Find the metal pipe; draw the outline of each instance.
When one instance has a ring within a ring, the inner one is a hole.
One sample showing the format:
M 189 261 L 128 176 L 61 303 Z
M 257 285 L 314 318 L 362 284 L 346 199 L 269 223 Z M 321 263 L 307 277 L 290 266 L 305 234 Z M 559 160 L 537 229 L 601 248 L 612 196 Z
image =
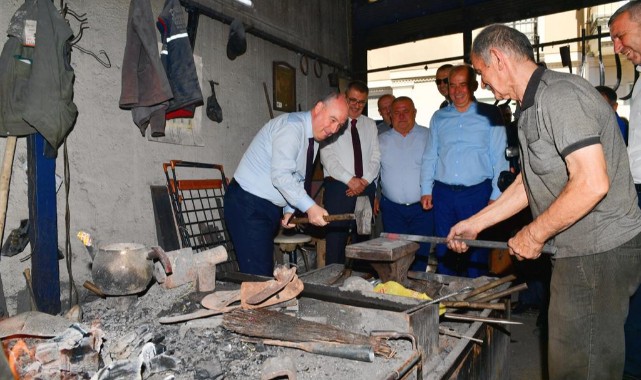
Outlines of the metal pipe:
M 308 352 L 320 355 L 329 356 L 366 362 L 373 362 L 374 358 L 374 351 L 372 345 L 364 345 L 344 344 L 332 342 L 292 342 L 280 340 L 268 339 L 263 339 L 262 344 L 269 345 L 278 346 L 299 349 Z
M 282 47 L 316 60 L 327 65 L 343 70 L 348 70 L 347 66 L 334 61 L 296 45 L 274 35 L 250 25 L 250 26 L 246 28 L 245 32 Z M 206 5 L 200 0 L 180 0 L 180 3 L 187 9 L 192 8 L 201 14 L 226 24 L 231 24 L 234 18 L 233 17 L 218 11 Z
M 405 68 L 417 66 L 422 66 L 431 64 L 438 63 L 453 61 L 462 61 L 464 58 L 464 56 L 454 56 L 434 60 L 417 62 L 399 65 L 390 66 L 378 68 L 367 70 L 367 73 L 371 73 L 392 70 Z M 533 49 L 543 48 L 545 47 L 578 42 L 582 42 L 582 37 L 554 41 L 543 43 L 538 43 L 533 45 Z M 609 37 L 609 33 L 601 33 L 603 34 L 587 36 L 586 35 L 585 40 L 591 40 L 605 37 Z

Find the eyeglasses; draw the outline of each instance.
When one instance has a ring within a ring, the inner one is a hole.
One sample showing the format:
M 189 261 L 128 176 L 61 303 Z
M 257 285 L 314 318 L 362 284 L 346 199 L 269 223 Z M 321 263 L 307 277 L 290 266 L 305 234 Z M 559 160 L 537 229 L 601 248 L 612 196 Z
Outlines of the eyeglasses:
M 443 84 L 447 85 L 449 82 L 448 78 L 443 78 L 445 79 L 436 79 L 435 81 L 437 85 L 438 86 L 442 84 Z
M 351 105 L 356 105 L 356 104 L 360 106 L 364 106 L 368 103 L 367 102 L 366 100 L 360 100 L 353 98 L 348 98 L 348 103 Z

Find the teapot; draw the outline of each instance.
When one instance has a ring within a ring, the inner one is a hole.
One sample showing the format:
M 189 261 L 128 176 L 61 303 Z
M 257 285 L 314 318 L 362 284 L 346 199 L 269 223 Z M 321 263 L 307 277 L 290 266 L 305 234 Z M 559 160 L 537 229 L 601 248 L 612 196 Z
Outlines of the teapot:
M 141 244 L 133 243 L 116 243 L 103 246 L 98 249 L 87 249 L 93 261 L 92 266 L 92 276 L 94 284 L 106 295 L 127 295 L 140 293 L 146 289 L 154 276 L 154 259 L 159 260 L 166 274 L 172 274 L 171 264 L 165 252 L 159 247 L 153 247 L 149 248 Z

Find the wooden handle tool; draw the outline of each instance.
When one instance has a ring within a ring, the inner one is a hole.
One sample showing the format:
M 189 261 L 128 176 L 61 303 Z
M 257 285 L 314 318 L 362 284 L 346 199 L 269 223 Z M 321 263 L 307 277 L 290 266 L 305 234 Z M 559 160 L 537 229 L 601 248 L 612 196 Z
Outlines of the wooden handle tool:
M 324 220 L 328 222 L 337 221 L 354 220 L 355 218 L 355 214 L 351 213 L 352 214 L 344 214 L 328 215 L 324 216 Z M 290 219 L 289 223 L 292 224 L 298 224 L 309 223 L 309 218 L 305 217 L 294 217 Z

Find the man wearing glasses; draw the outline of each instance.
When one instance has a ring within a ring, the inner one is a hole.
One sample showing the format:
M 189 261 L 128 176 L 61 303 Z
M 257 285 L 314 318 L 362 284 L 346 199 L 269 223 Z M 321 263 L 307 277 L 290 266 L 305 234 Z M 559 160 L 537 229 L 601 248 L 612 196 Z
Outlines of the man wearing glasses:
M 470 65 L 460 65 L 452 68 L 449 77 L 449 93 L 452 104 L 435 112 L 430 123 L 431 140 L 424 151 L 421 172 L 421 203 L 425 210 L 434 209 L 435 229 L 437 236 L 447 236 L 451 227 L 461 220 L 471 216 L 499 197 L 501 193 L 497 185 L 497 181 L 501 171 L 508 170 L 508 163 L 505 157 L 507 138 L 502 115 L 496 106 L 477 102 L 473 95 L 479 85 L 474 71 Z M 436 255 L 438 260 L 437 273 L 475 278 L 488 274 L 489 249 L 471 249 L 469 255 L 460 255 L 447 249 L 445 245 L 436 245 Z
M 445 99 L 440 105 L 439 109 L 446 107 L 450 104 L 449 90 L 448 81 L 449 73 L 453 66 L 452 64 L 444 64 L 437 69 L 435 82 L 438 90 L 441 95 L 445 97 Z
M 374 120 L 362 114 L 368 98 L 369 89 L 365 83 L 358 81 L 349 83 L 345 93 L 348 103 L 348 118 L 346 126 L 339 133 L 328 140 L 321 150 L 321 160 L 324 170 L 324 206 L 330 214 L 352 213 L 355 209 L 357 197 L 364 195 L 368 197 L 371 205 L 374 199 L 375 189 L 374 181 L 379 173 L 380 163 L 380 156 L 377 127 Z M 370 235 L 356 235 L 355 221 L 333 222 L 326 227 L 326 264 L 344 263 L 345 257 L 345 248 L 350 228 L 353 236 L 352 243 L 367 240 Z

